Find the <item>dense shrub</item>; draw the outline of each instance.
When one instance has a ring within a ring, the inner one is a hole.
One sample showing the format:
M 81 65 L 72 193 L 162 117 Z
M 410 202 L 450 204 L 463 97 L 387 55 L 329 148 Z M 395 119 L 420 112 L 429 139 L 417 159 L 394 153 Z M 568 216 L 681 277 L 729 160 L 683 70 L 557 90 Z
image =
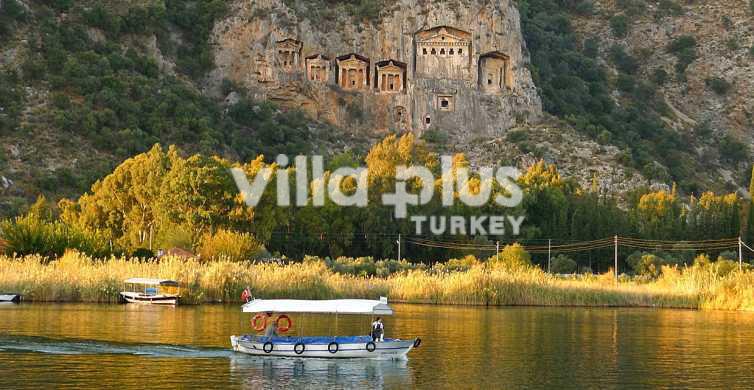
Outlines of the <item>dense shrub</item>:
M 625 11 L 629 16 L 634 17 L 641 15 L 646 11 L 646 4 L 645 0 L 617 0 L 616 5 L 621 9 Z
M 294 110 L 282 112 L 274 104 L 267 102 L 259 103 L 243 99 L 228 109 L 228 115 L 238 126 L 232 131 L 231 140 L 231 145 L 245 160 L 260 154 L 273 158 L 279 154 L 295 155 L 307 152 L 312 138 L 307 125 L 307 120 L 303 112 Z
M 660 0 L 658 4 L 657 10 L 655 15 L 658 19 L 669 16 L 680 16 L 683 12 L 683 8 L 679 4 L 672 0 Z
M 632 56 L 626 52 L 624 47 L 620 45 L 613 45 L 610 49 L 610 54 L 609 52 L 610 59 L 620 71 L 625 73 L 632 74 L 638 70 L 639 66 L 638 61 Z
M 663 69 L 659 68 L 654 70 L 652 74 L 652 81 L 656 84 L 660 86 L 664 85 L 667 81 L 668 81 L 669 77 L 668 73 Z
M 149 259 L 154 257 L 154 252 L 148 248 L 138 248 L 132 252 L 131 255 L 132 258 L 145 259 Z
M 27 13 L 25 9 L 18 0 L 5 0 L 0 3 L 0 43 L 12 36 L 19 24 L 25 22 L 27 18 Z
M 736 163 L 748 159 L 750 150 L 749 151 L 749 146 L 729 134 L 727 134 L 720 139 L 719 148 L 722 160 L 728 161 Z
M 360 257 L 356 258 L 344 257 L 339 257 L 334 259 L 328 258 L 323 259 L 325 263 L 330 270 L 336 273 L 355 276 L 368 277 L 386 277 L 395 273 L 417 269 L 424 269 L 424 265 L 411 263 L 404 260 L 375 260 L 371 257 Z M 321 259 L 314 257 L 306 257 L 304 262 L 317 262 Z
M 629 27 L 629 22 L 628 18 L 624 15 L 615 15 L 609 19 L 610 26 L 614 36 L 618 38 L 624 38 L 628 35 Z
M 668 52 L 676 56 L 677 60 L 676 67 L 676 72 L 679 74 L 683 74 L 688 66 L 697 58 L 696 48 L 697 44 L 695 37 L 688 35 L 683 35 L 671 41 L 666 48 Z
M 620 74 L 617 79 L 616 84 L 617 88 L 621 91 L 629 93 L 636 91 L 636 79 L 630 75 Z
M 494 256 L 489 259 L 490 264 L 495 267 L 500 267 L 510 269 L 515 269 L 531 267 L 532 266 L 531 257 L 527 251 L 520 244 L 516 243 L 510 245 L 506 245 L 500 253 Z
M 574 260 L 567 256 L 563 254 L 559 254 L 551 259 L 551 272 L 557 274 L 571 274 L 577 272 L 577 264 Z
M 224 229 L 221 229 L 214 233 L 206 233 L 201 239 L 199 245 L 198 251 L 203 261 L 218 260 L 225 260 L 234 261 L 251 260 L 263 253 L 263 248 L 250 233 L 237 232 Z
M 432 271 L 439 272 L 444 272 L 448 273 L 453 272 L 462 272 L 467 271 L 476 266 L 481 264 L 477 258 L 473 256 L 466 256 L 459 259 L 449 259 L 448 261 L 434 264 L 432 267 Z
M 39 254 L 46 256 L 61 256 L 68 249 L 75 249 L 93 256 L 102 257 L 109 255 L 110 251 L 107 240 L 95 233 L 90 233 L 79 230 L 58 221 L 48 221 L 36 214 L 30 213 L 25 216 L 0 222 L 0 231 L 5 244 L 4 250 L 7 255 L 16 255 Z
M 431 129 L 423 132 L 422 138 L 426 141 L 438 145 L 445 145 L 448 141 L 448 137 L 447 133 L 441 131 L 436 129 Z
M 627 257 L 627 262 L 635 274 L 644 276 L 655 277 L 659 276 L 661 272 L 661 267 L 666 264 L 665 260 L 654 254 L 637 252 Z
M 736 261 L 737 263 L 739 256 L 738 252 L 728 250 L 730 251 L 725 251 L 720 253 L 718 256 L 718 261 L 723 260 Z
M 592 0 L 581 0 L 574 6 L 574 10 L 577 14 L 587 16 L 595 14 L 595 9 L 594 4 Z
M 705 80 L 705 84 L 717 94 L 720 95 L 725 95 L 732 89 L 732 84 L 724 79 L 719 77 L 712 77 Z
M 0 135 L 8 135 L 17 128 L 19 121 L 19 116 L 23 106 L 23 95 L 19 77 L 15 72 L 4 72 L 0 71 Z

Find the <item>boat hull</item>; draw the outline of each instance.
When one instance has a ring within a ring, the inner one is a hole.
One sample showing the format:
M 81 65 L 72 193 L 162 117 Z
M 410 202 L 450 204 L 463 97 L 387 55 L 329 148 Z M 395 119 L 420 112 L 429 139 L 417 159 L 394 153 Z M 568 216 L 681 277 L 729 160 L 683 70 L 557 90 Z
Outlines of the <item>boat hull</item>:
M 139 293 L 127 292 L 121 292 L 120 295 L 125 302 L 130 303 L 144 304 L 163 305 L 177 305 L 179 301 L 180 297 L 177 295 L 170 294 L 148 295 L 143 294 Z
M 407 354 L 417 343 L 416 339 L 407 340 L 391 339 L 370 344 L 371 338 L 367 336 L 345 337 L 266 337 L 245 335 L 243 336 L 231 336 L 231 344 L 234 351 L 251 355 L 277 357 L 320 358 L 332 359 L 336 358 L 387 359 L 405 359 Z M 334 342 L 337 343 L 337 348 L 330 344 Z
M 21 298 L 21 294 L 5 293 L 0 293 L 0 303 L 19 303 Z

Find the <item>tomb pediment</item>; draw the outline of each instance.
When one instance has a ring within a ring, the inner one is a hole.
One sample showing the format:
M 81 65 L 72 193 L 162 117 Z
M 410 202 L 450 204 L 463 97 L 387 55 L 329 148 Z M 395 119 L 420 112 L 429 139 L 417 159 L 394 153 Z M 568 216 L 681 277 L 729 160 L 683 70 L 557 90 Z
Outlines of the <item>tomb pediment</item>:
M 471 34 L 461 30 L 445 26 L 437 27 L 432 29 L 421 31 L 416 34 L 416 38 L 417 42 L 422 44 L 441 43 L 443 44 L 458 43 L 466 44 L 470 42 Z
M 399 67 L 394 65 L 388 65 L 386 66 L 378 68 L 381 70 L 379 71 L 389 72 L 400 73 L 402 72 L 402 68 Z
M 353 53 L 351 53 L 346 55 L 340 56 L 336 58 L 339 64 L 348 65 L 354 65 L 369 64 L 369 58 Z
M 376 72 L 375 85 L 381 93 L 395 93 L 403 91 L 405 88 L 405 78 L 406 64 L 395 60 L 384 60 L 376 63 L 377 72 Z
M 299 41 L 294 39 L 288 38 L 277 42 L 276 45 L 278 49 L 282 49 L 299 50 L 302 46 L 302 42 Z
M 384 60 L 386 61 L 381 61 L 376 64 L 376 66 L 380 71 L 401 73 L 407 68 L 406 64 L 398 61 L 392 60 Z

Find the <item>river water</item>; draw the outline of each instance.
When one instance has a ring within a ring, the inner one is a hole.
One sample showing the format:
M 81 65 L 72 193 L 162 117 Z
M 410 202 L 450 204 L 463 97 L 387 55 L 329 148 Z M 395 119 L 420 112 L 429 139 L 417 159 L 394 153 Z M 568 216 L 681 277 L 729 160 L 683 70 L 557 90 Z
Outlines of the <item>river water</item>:
M 387 336 L 405 338 L 420 336 L 424 342 L 403 361 L 336 360 L 255 358 L 230 352 L 229 335 L 249 332 L 249 314 L 242 314 L 238 306 L 215 305 L 164 307 L 129 305 L 53 304 L 0 305 L 0 388 L 220 388 L 448 388 L 659 388 L 751 388 L 754 384 L 754 313 L 710 312 L 642 309 L 498 308 L 393 304 L 397 315 L 385 319 Z M 367 334 L 370 320 L 356 316 L 308 316 L 293 316 L 295 332 L 306 334 Z

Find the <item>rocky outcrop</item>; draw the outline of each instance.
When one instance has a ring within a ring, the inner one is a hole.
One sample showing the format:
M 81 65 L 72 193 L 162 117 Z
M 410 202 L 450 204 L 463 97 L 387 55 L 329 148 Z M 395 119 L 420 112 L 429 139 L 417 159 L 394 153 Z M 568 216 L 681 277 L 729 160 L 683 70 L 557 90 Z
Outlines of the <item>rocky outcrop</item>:
M 412 131 L 420 134 L 432 130 L 448 134 L 451 138 L 462 139 L 471 136 L 499 136 L 515 125 L 534 121 L 541 115 L 541 103 L 530 75 L 517 9 L 510 0 L 423 1 L 419 0 L 397 0 L 387 9 L 381 10 L 379 19 L 356 21 L 344 11 L 334 13 L 337 18 L 317 21 L 315 16 L 299 14 L 280 0 L 235 1 L 230 17 L 216 24 L 213 35 L 216 68 L 212 74 L 213 85 L 219 85 L 222 79 L 228 79 L 247 88 L 254 98 L 275 101 L 286 107 L 302 109 L 312 117 L 346 128 L 356 127 L 376 135 L 390 131 Z

